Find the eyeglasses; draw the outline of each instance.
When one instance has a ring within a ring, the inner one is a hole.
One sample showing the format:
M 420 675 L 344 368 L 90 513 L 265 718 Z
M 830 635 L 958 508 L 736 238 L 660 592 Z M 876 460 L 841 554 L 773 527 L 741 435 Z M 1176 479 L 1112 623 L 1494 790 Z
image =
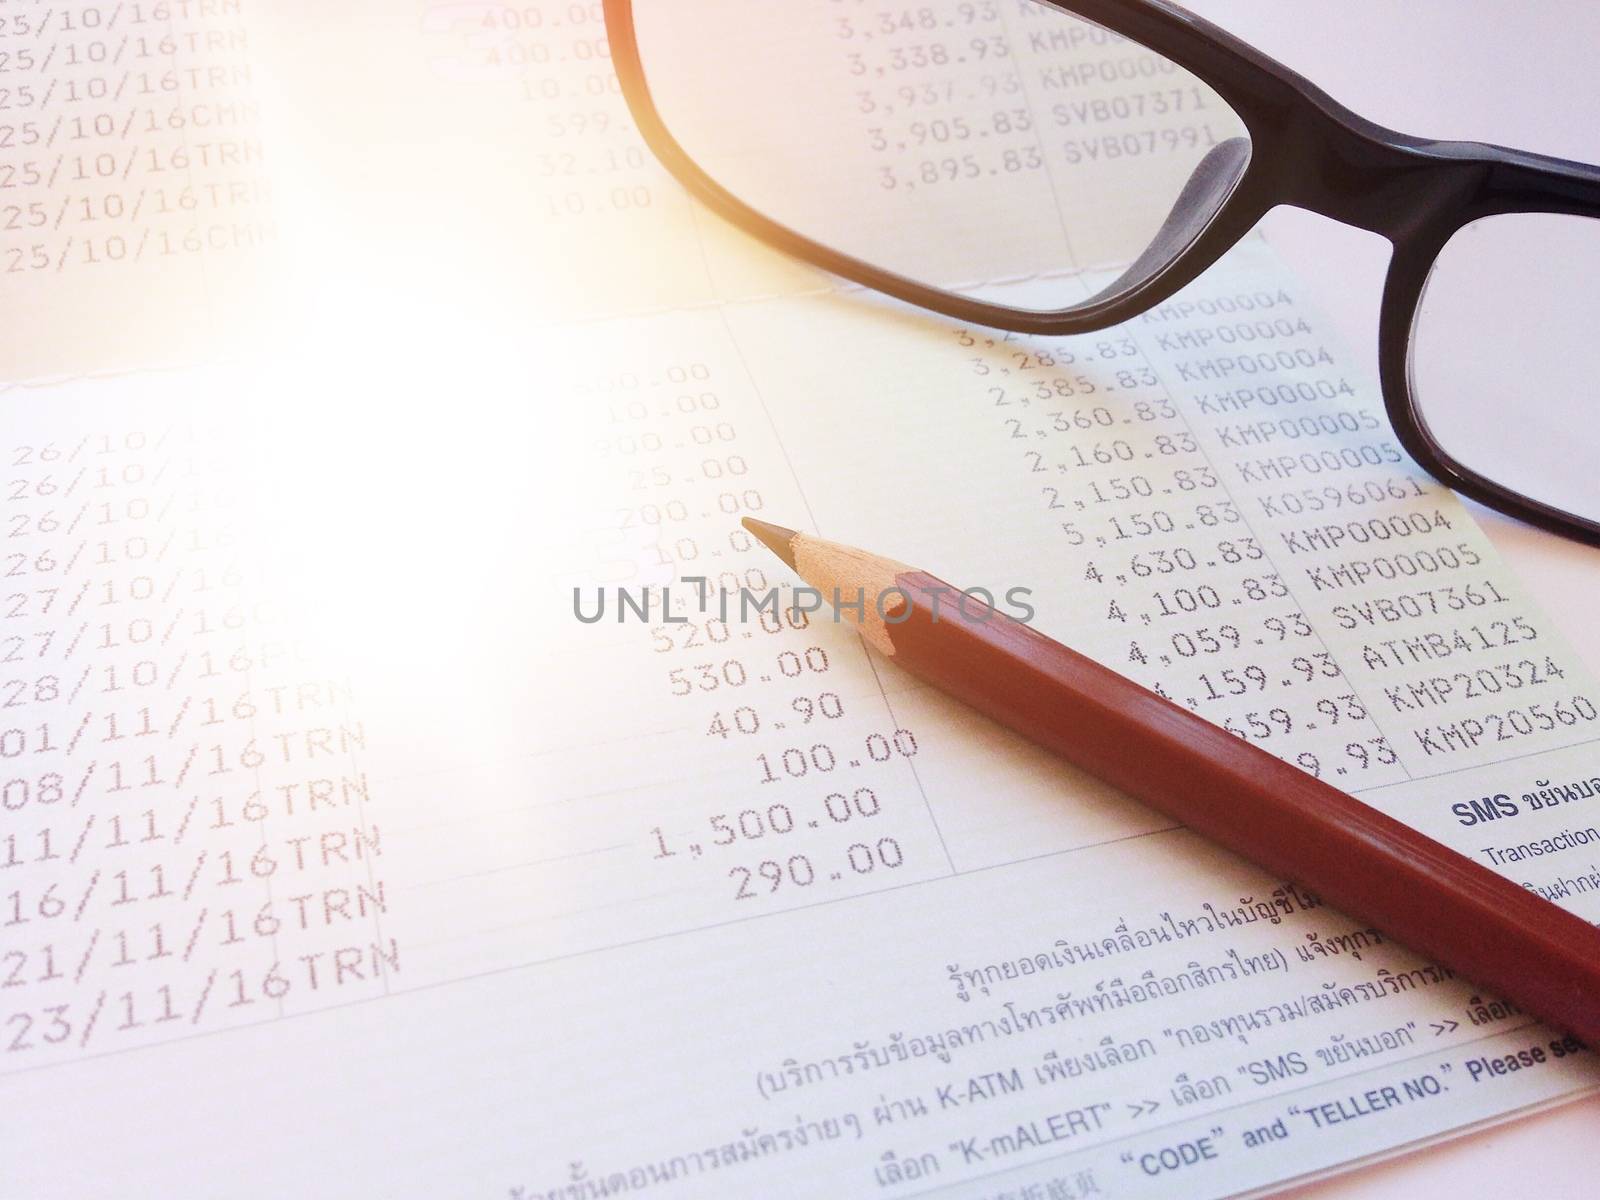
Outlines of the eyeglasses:
M 1298 206 L 1386 236 L 1394 245 L 1380 316 L 1380 370 L 1389 417 L 1409 453 L 1443 483 L 1501 511 L 1585 542 L 1600 544 L 1600 168 L 1503 148 L 1402 136 L 1356 116 L 1298 75 L 1166 0 L 603 0 L 613 59 L 631 112 L 650 148 L 692 193 L 752 235 L 832 273 L 951 317 L 1017 332 L 1060 336 L 1095 331 L 1139 315 L 1195 279 L 1277 205 Z

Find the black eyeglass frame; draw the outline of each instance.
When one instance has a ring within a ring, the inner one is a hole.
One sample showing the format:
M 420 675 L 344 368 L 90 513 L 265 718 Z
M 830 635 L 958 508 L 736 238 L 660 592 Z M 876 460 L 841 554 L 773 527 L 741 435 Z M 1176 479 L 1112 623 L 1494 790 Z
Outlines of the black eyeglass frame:
M 1301 76 L 1212 24 L 1165 0 L 1034 0 L 1118 33 L 1175 62 L 1211 87 L 1232 107 L 1251 134 L 1251 155 L 1242 175 L 1202 230 L 1160 270 L 1122 292 L 1066 311 L 1046 312 L 1006 307 L 932 288 L 823 245 L 767 217 L 718 184 L 679 144 L 657 111 L 646 80 L 633 22 L 633 0 L 602 0 L 612 59 L 630 112 L 649 148 L 690 193 L 751 236 L 836 275 L 960 321 L 1026 334 L 1069 335 L 1098 331 L 1145 313 L 1193 281 L 1280 204 L 1300 208 L 1385 236 L 1393 248 L 1381 305 L 1379 329 L 1380 377 L 1388 416 L 1406 451 L 1440 482 L 1484 504 L 1546 530 L 1600 547 L 1600 522 L 1572 515 L 1503 486 L 1453 460 L 1430 434 L 1415 402 L 1410 363 L 1413 324 L 1437 254 L 1459 229 L 1483 217 L 1515 213 L 1544 213 L 1600 218 L 1600 167 L 1481 143 L 1431 140 L 1398 133 L 1356 115 Z

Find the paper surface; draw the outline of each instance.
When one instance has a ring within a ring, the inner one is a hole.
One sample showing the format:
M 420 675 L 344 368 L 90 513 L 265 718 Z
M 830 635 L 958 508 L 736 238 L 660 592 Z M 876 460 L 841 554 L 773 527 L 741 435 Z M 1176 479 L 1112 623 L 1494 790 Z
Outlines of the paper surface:
M 825 619 L 700 614 L 686 576 L 757 590 L 787 581 L 736 526 L 749 513 L 890 553 L 967 586 L 1031 589 L 1036 625 L 1592 919 L 1600 853 L 1593 812 L 1600 690 L 1455 503 L 1397 449 L 1374 385 L 1350 374 L 1309 293 L 1253 241 L 1147 318 L 1087 338 L 1031 340 L 953 325 L 844 288 L 760 248 L 695 208 L 639 151 L 587 24 L 513 29 L 501 5 L 355 5 L 344 16 L 197 5 L 30 11 L 29 110 L 7 127 L 35 148 L 0 160 L 26 232 L 6 231 L 5 307 L 22 315 L 5 351 L 5 620 L 0 631 L 0 1064 L 8 1195 L 71 1196 L 114 1179 L 133 1195 L 684 1195 L 1213 1196 L 1257 1189 L 1593 1086 L 1593 1060 L 1513 1010 L 941 699 Z M 159 27 L 159 104 L 95 56 L 140 53 L 134 14 Z M 669 587 L 684 622 L 616 620 L 617 588 Z M 61 148 L 83 94 L 86 138 Z

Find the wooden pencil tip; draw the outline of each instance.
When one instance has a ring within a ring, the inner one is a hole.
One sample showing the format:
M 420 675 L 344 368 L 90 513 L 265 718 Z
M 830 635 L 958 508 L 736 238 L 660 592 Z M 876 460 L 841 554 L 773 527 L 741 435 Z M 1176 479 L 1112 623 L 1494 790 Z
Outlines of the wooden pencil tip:
M 794 539 L 798 536 L 795 530 L 747 517 L 742 519 L 742 526 L 757 538 L 792 569 L 796 569 L 796 561 L 792 545 Z

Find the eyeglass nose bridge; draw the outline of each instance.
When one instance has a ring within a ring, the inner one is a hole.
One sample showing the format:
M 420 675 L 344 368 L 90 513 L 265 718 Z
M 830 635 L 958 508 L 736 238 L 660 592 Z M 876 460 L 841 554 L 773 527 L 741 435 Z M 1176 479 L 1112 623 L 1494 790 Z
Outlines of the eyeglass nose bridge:
M 1439 214 L 1458 209 L 1464 200 L 1481 190 L 1488 166 L 1465 153 L 1466 144 L 1438 142 L 1401 134 L 1336 107 L 1302 110 L 1293 126 L 1272 132 L 1276 152 L 1259 156 L 1275 176 L 1270 183 L 1276 203 L 1307 210 L 1351 226 L 1379 234 L 1397 245 L 1412 239 Z

